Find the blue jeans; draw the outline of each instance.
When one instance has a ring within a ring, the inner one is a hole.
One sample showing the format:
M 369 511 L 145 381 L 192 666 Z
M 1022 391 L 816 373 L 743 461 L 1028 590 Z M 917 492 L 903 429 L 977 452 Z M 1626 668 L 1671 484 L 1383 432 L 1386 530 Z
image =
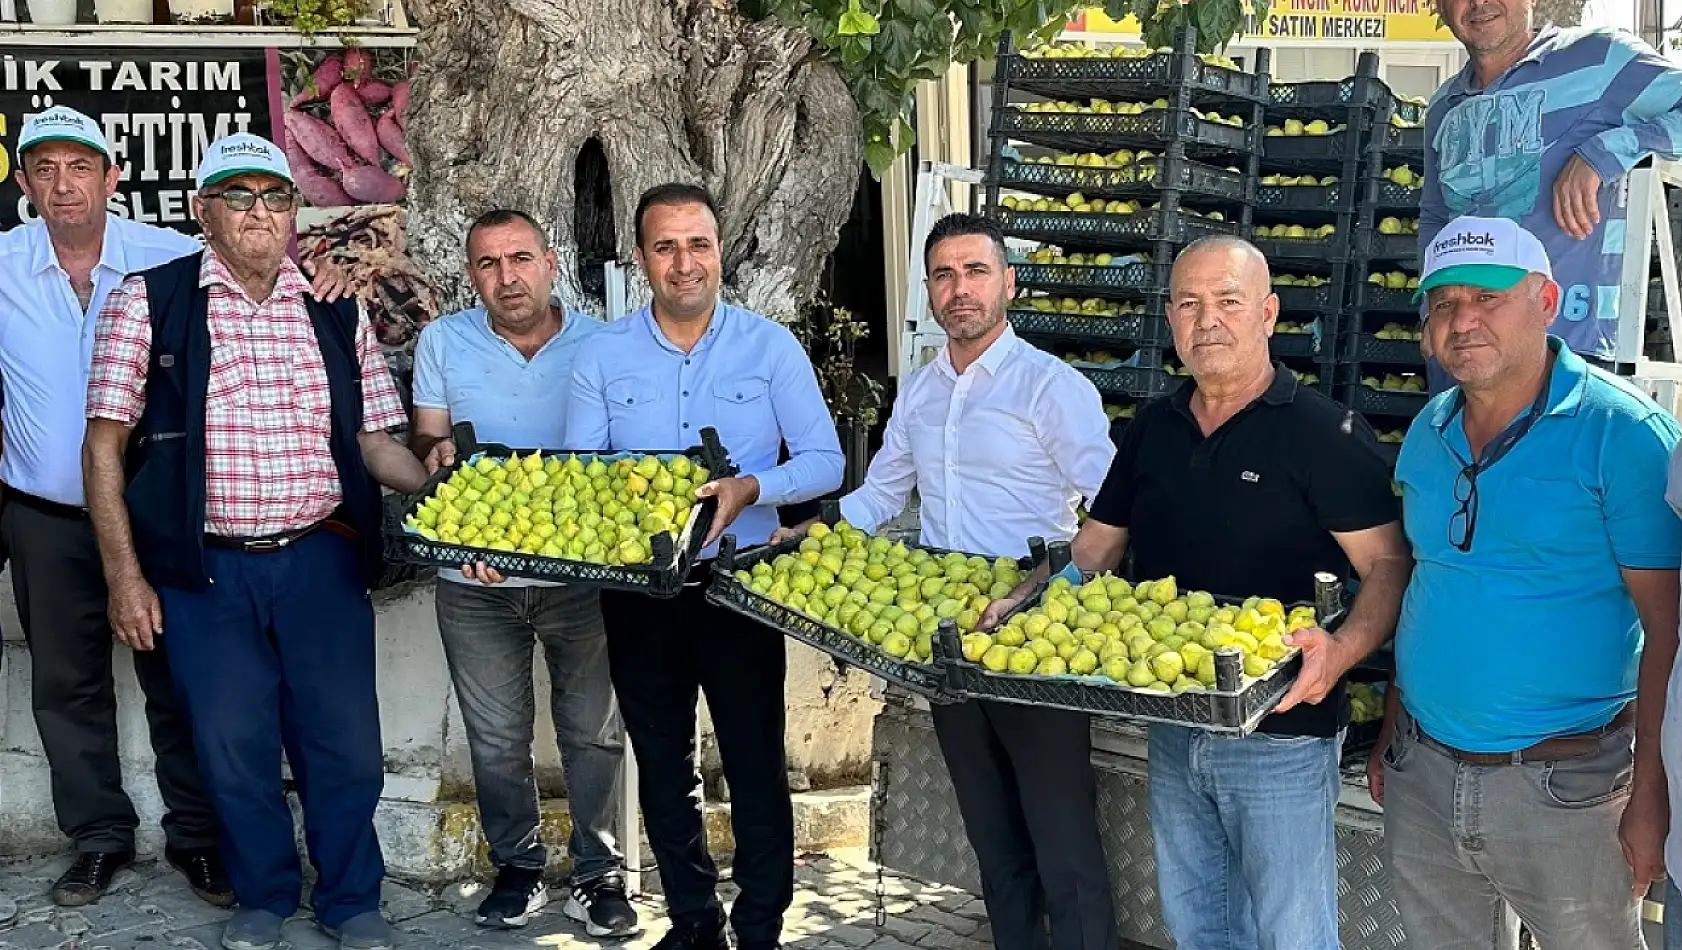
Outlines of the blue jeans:
M 221 822 L 222 855 L 240 905 L 289 917 L 298 909 L 302 880 L 292 814 L 285 799 L 282 772 L 283 749 L 301 802 L 309 856 L 320 874 L 310 897 L 318 921 L 335 928 L 354 916 L 378 909 L 384 865 L 372 818 L 383 788 L 383 755 L 375 681 L 374 616 L 353 543 L 321 530 L 273 553 L 252 553 L 222 548 L 205 549 L 206 568 L 212 582 L 204 591 L 158 588 L 165 623 L 162 641 L 190 722 L 200 767 Z
M 1682 950 L 1682 889 L 1679 889 L 1674 877 L 1668 877 L 1667 882 L 1667 892 L 1665 901 L 1664 924 L 1664 950 Z
M 1227 738 L 1185 727 L 1152 726 L 1149 735 L 1149 804 L 1163 917 L 1180 950 L 1338 950 L 1337 873 L 1334 815 L 1340 784 L 1338 767 L 1342 738 L 1279 738 L 1258 734 L 1243 738 Z

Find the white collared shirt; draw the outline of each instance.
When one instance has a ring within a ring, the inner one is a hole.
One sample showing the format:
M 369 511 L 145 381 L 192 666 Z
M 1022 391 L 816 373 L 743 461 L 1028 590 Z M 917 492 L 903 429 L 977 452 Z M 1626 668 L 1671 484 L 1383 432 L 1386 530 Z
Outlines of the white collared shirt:
M 3 446 L 0 450 L 0 482 L 32 495 L 75 507 L 85 505 L 81 459 L 88 379 L 96 319 L 108 295 L 129 275 L 199 251 L 201 243 L 188 235 L 108 214 L 100 260 L 92 272 L 94 291 L 84 311 L 54 252 L 43 221 L 18 226 L 0 235 L 0 382 Z
M 962 375 L 956 372 L 947 349 L 908 379 L 896 399 L 880 450 L 871 461 L 864 484 L 841 500 L 842 517 L 869 532 L 901 513 L 915 488 L 921 498 L 921 539 L 924 544 L 990 556 L 1025 556 L 1029 537 L 1070 540 L 1077 529 L 1076 510 L 1082 500 L 1094 498 L 1107 473 L 1115 450 L 1100 397 L 1092 382 L 1054 356 L 1025 343 L 1008 328 Z

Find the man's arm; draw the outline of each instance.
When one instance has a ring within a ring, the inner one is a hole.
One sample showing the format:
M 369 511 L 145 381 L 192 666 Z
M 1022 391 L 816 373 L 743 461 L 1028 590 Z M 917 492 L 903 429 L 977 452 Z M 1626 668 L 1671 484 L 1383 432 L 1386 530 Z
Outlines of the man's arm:
M 758 496 L 754 504 L 776 506 L 820 497 L 840 487 L 846 466 L 836 428 L 809 358 L 792 335 L 782 330 L 773 360 L 770 399 L 789 454 L 789 460 L 766 471 L 744 475 L 758 482 Z
M 917 475 L 909 438 L 907 416 L 911 410 L 907 394 L 913 391 L 915 380 L 914 376 L 896 400 L 884 431 L 882 446 L 871 460 L 863 484 L 840 500 L 840 513 L 844 520 L 869 534 L 904 511 L 917 484 Z
M 1682 583 L 1677 570 L 1646 570 L 1623 568 L 1621 574 L 1639 615 L 1645 636 L 1638 674 L 1633 778 L 1630 798 L 1620 825 L 1620 840 L 1633 872 L 1635 895 L 1644 894 L 1652 882 L 1664 878 L 1663 849 L 1669 826 L 1667 781 L 1661 751 L 1661 734 L 1665 716 L 1668 686 L 1678 650 L 1679 599 L 1682 595 Z
M 411 397 L 414 408 L 409 447 L 418 459 L 422 459 L 429 473 L 455 463 L 455 447 L 452 438 L 452 424 L 445 387 L 446 372 L 444 356 L 443 323 L 435 321 L 422 331 L 415 349 Z
M 1116 447 L 1110 436 L 1110 423 L 1103 410 L 1102 398 L 1093 384 L 1076 371 L 1057 372 L 1035 399 L 1031 415 L 1040 443 L 1062 476 L 1065 484 L 1072 487 L 1086 504 L 1094 503 L 1116 454 Z
M 428 477 L 426 468 L 409 450 L 384 431 L 364 431 L 357 434 L 363 460 L 370 473 L 378 483 L 399 492 L 412 493 L 420 490 L 426 484 Z
M 1078 530 L 1070 545 L 1071 559 L 1075 568 L 1083 572 L 1100 573 L 1115 571 L 1126 551 L 1130 530 L 1100 521 L 1094 516 L 1089 516 Z M 1041 560 L 1026 576 L 1008 596 L 990 602 L 979 624 L 979 629 L 990 630 L 1049 577 L 1049 562 Z
M 1629 58 L 1629 62 L 1617 72 L 1599 98 L 1598 106 L 1608 118 L 1611 126 L 1577 148 L 1575 153 L 1595 172 L 1602 184 L 1620 177 L 1649 155 L 1670 159 L 1682 158 L 1682 69 L 1633 36 L 1621 33 L 1606 37 L 1597 36 L 1592 39 L 1609 42 L 1608 58 Z
M 124 495 L 126 484 L 124 461 L 131 426 L 111 419 L 89 418 L 83 445 L 84 490 L 108 588 L 108 618 L 118 640 L 141 652 L 155 648 L 154 638 L 162 633 L 162 611 L 156 594 L 143 576 L 133 544 L 131 528 Z
M 583 344 L 575 360 L 565 418 L 565 431 L 569 448 L 582 451 L 606 450 L 610 448 L 610 419 L 606 404 L 602 346 L 610 334 L 599 331 Z
M 423 408 L 417 404 L 411 426 L 409 450 L 422 461 L 426 471 L 431 473 L 454 464 L 456 457 L 456 449 L 452 435 L 452 421 L 448 409 Z
M 1301 703 L 1315 704 L 1323 700 L 1345 674 L 1393 634 L 1400 614 L 1401 602 L 1412 573 L 1413 559 L 1398 521 L 1373 528 L 1333 534 L 1362 582 L 1347 619 L 1335 636 L 1319 628 L 1300 630 L 1286 636 L 1286 644 L 1302 648 L 1304 663 L 1296 681 L 1274 712 L 1283 712 Z
M 420 490 L 427 480 L 427 472 L 419 460 L 386 432 L 407 423 L 393 380 L 369 321 L 359 306 L 357 345 L 363 392 L 363 422 L 358 441 L 364 463 L 377 482 L 396 491 L 407 493 Z

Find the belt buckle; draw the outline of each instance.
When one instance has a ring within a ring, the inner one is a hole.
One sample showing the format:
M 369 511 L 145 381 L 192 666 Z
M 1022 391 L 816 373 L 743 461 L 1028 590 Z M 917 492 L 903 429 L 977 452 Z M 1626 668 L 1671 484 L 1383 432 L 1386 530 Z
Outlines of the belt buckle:
M 258 553 L 271 552 L 281 550 L 289 544 L 291 539 L 285 536 L 270 538 L 251 540 L 244 542 L 243 547 L 247 552 Z

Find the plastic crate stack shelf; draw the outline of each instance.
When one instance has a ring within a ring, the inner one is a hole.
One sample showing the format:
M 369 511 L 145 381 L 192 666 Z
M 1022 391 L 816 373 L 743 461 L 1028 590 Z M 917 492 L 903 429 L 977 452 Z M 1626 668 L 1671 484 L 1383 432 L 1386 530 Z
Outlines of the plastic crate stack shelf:
M 1246 72 L 1219 58 L 1197 56 L 1195 32 L 1185 31 L 1170 50 L 1095 50 L 1061 44 L 1053 56 L 1046 48 L 1019 51 L 1008 34 L 1001 42 L 994 84 L 985 208 L 1011 239 L 1018 291 L 1008 317 L 1024 338 L 1075 365 L 1100 389 L 1118 438 L 1139 400 L 1161 395 L 1179 386 L 1165 304 L 1170 266 L 1176 251 L 1204 236 L 1250 234 L 1271 53 L 1260 52 L 1257 73 Z
M 1398 97 L 1377 80 L 1372 80 L 1379 97 L 1375 123 L 1366 145 L 1366 157 L 1356 192 L 1356 223 L 1353 233 L 1348 304 L 1339 346 L 1336 395 L 1347 405 L 1363 413 L 1392 456 L 1411 419 L 1427 401 L 1419 308 L 1413 299 L 1418 277 L 1418 223 L 1423 180 L 1423 103 Z
M 1299 374 L 1299 378 L 1329 392 L 1333 386 L 1343 313 L 1349 297 L 1350 270 L 1365 145 L 1389 96 L 1377 78 L 1378 60 L 1374 54 L 1362 54 L 1355 75 L 1343 80 L 1270 85 L 1251 239 L 1269 259 L 1281 305 L 1279 321 L 1271 346 L 1274 354 Z

